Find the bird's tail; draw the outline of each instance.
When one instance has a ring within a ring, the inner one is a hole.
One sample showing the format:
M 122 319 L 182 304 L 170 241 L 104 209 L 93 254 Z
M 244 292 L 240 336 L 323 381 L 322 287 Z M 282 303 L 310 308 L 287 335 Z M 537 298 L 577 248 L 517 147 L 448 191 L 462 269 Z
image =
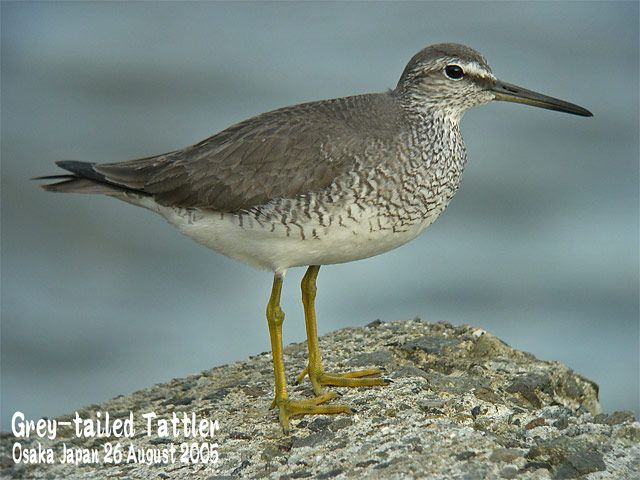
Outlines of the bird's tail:
M 60 167 L 70 172 L 69 174 L 36 177 L 34 180 L 58 180 L 57 182 L 40 185 L 46 191 L 70 193 L 97 194 L 112 195 L 120 195 L 124 193 L 138 193 L 146 196 L 144 192 L 125 187 L 114 183 L 110 181 L 103 175 L 94 169 L 94 164 L 89 162 L 75 161 L 59 161 L 55 163 Z

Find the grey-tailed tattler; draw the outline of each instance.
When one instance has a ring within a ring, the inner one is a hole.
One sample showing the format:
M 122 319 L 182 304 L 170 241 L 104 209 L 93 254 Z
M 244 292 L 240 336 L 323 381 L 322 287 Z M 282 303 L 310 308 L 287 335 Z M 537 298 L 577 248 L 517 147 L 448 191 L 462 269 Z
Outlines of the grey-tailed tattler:
M 426 47 L 411 58 L 394 89 L 381 93 L 359 95 L 305 103 L 277 109 L 240 122 L 192 146 L 156 156 L 122 162 L 101 164 L 77 161 L 57 161 L 69 174 L 40 178 L 60 180 L 43 186 L 46 191 L 107 195 L 160 214 L 175 228 L 199 243 L 230 258 L 274 273 L 271 295 L 266 308 L 275 377 L 275 396 L 271 408 L 278 407 L 280 424 L 285 432 L 289 432 L 289 419 L 292 415 L 351 413 L 349 406 L 325 403 L 339 395 L 322 389 L 324 385 L 344 387 L 381 386 L 388 384 L 377 368 L 345 373 L 328 373 L 323 370 L 317 337 L 315 312 L 316 280 L 320 266 L 358 260 L 387 252 L 412 240 L 437 218 L 456 192 L 467 159 L 459 124 L 461 117 L 470 108 L 498 100 L 521 103 L 586 117 L 593 115 L 582 107 L 497 80 L 483 55 L 461 44 L 445 43 Z M 291 400 L 287 393 L 282 346 L 283 312 L 280 307 L 281 288 L 287 268 L 308 266 L 301 285 L 309 353 L 307 366 L 297 380 L 309 376 L 316 397 L 308 400 Z

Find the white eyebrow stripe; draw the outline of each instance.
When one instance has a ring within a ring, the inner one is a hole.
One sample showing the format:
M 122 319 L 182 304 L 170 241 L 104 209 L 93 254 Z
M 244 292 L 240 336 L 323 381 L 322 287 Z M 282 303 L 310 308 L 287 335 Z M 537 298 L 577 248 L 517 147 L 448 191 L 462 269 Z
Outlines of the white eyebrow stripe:
M 462 63 L 460 64 L 465 74 L 476 76 L 484 78 L 495 79 L 493 75 L 485 69 L 481 68 L 478 64 L 474 63 Z

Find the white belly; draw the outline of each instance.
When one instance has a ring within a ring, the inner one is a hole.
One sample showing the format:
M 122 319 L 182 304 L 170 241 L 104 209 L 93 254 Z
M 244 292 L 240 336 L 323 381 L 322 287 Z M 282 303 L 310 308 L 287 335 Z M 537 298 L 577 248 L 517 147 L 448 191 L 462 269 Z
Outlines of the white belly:
M 284 273 L 289 267 L 342 263 L 370 257 L 395 249 L 413 239 L 435 220 L 437 214 L 410 225 L 395 226 L 388 222 L 380 221 L 377 211 L 361 211 L 357 221 L 342 218 L 340 224 L 333 222 L 328 226 L 322 226 L 312 221 L 299 225 L 285 225 L 279 222 L 259 222 L 249 215 L 213 212 L 204 210 L 167 207 L 159 205 L 149 197 L 137 197 L 126 200 L 156 212 L 163 216 L 170 224 L 195 241 L 232 259 L 247 263 L 255 268 L 271 270 L 277 273 Z

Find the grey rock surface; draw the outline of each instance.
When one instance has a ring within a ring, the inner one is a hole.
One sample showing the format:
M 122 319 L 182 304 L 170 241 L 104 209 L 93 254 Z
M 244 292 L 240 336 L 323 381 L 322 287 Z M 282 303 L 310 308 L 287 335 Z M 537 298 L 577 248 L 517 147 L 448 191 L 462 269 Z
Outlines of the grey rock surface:
M 141 479 L 219 479 L 244 478 L 393 479 L 414 478 L 437 479 L 640 479 L 640 425 L 631 412 L 600 413 L 597 385 L 559 363 L 540 361 L 530 354 L 516 351 L 494 336 L 474 327 L 416 321 L 374 322 L 366 327 L 341 329 L 320 338 L 325 370 L 339 372 L 377 366 L 394 382 L 385 387 L 355 389 L 333 388 L 344 396 L 331 402 L 348 404 L 358 412 L 352 415 L 294 417 L 290 436 L 283 435 L 274 410 L 269 410 L 273 392 L 271 354 L 267 353 L 113 399 L 77 411 L 84 438 L 76 436 L 76 412 L 55 420 L 72 422 L 70 426 L 59 426 L 55 439 L 41 438 L 33 431 L 28 438 L 16 438 L 11 432 L 1 434 L 0 447 L 2 478 Z M 291 398 L 312 398 L 311 384 L 293 385 L 293 379 L 306 365 L 306 343 L 289 345 L 284 351 Z M 94 426 L 99 414 L 103 422 L 110 416 L 111 435 L 82 430 Z M 61 463 L 62 452 L 79 454 L 79 463 Z M 44 463 L 46 452 L 51 448 L 52 464 Z M 150 433 L 147 429 L 150 414 L 154 414 Z M 14 454 L 29 461 L 14 462 Z

